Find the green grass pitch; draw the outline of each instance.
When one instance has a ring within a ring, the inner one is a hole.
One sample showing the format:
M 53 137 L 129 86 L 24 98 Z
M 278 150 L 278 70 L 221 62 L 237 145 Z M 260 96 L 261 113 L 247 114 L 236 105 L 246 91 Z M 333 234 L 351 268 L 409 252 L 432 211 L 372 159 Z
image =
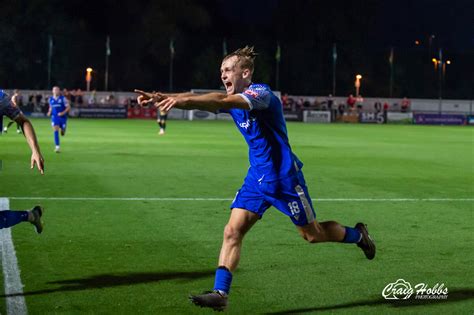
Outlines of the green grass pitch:
M 211 289 L 224 226 L 228 218 L 230 201 L 211 200 L 193 201 L 171 201 L 49 200 L 42 197 L 109 197 L 232 198 L 242 183 L 248 166 L 246 144 L 233 124 L 219 121 L 203 122 L 169 121 L 166 135 L 159 138 L 154 121 L 124 120 L 70 120 L 66 137 L 61 139 L 62 154 L 54 154 L 53 134 L 48 120 L 35 119 L 34 123 L 46 161 L 46 176 L 29 169 L 29 150 L 22 136 L 13 131 L 0 137 L 0 158 L 4 162 L 0 174 L 0 197 L 33 197 L 29 200 L 10 199 L 11 208 L 27 208 L 40 203 L 46 208 L 44 233 L 38 237 L 27 223 L 12 229 L 29 314 L 80 313 L 97 313 L 210 314 L 214 312 L 193 307 L 187 300 L 188 294 Z M 379 249 L 375 260 L 367 261 L 357 246 L 342 244 L 307 244 L 298 235 L 290 220 L 272 207 L 245 238 L 240 267 L 235 273 L 227 312 L 231 314 L 328 312 L 345 314 L 392 314 L 400 312 L 418 314 L 472 314 L 474 310 L 474 252 L 473 221 L 474 172 L 473 129 L 469 127 L 448 127 L 377 125 L 325 125 L 288 123 L 289 137 L 294 151 L 305 164 L 303 169 L 312 198 L 325 200 L 314 202 L 318 221 L 333 219 L 350 226 L 360 221 L 367 223 Z M 382 288 L 401 277 L 413 285 L 422 282 L 429 284 L 444 283 L 449 290 L 448 300 L 404 303 L 392 303 L 381 298 Z M 440 198 L 455 199 L 450 201 L 384 200 L 382 199 L 406 199 Z M 335 201 L 336 198 L 365 198 L 379 200 Z M 0 298 L 0 312 L 5 313 L 5 297 Z

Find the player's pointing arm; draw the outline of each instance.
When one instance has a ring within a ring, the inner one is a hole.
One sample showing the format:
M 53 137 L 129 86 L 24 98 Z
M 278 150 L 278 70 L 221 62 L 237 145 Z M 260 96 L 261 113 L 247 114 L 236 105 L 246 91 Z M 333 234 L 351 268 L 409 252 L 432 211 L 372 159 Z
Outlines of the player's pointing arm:
M 69 113 L 70 109 L 71 109 L 69 100 L 66 98 L 64 98 L 65 106 L 65 110 L 61 112 L 60 112 L 58 116 L 63 116 Z
M 243 109 L 250 109 L 249 105 L 243 98 L 238 95 L 226 95 L 219 93 L 208 93 L 203 95 L 184 97 L 167 97 L 157 104 L 157 107 L 165 111 L 169 111 L 174 107 L 181 109 L 199 109 L 214 112 L 220 110 L 236 108 Z

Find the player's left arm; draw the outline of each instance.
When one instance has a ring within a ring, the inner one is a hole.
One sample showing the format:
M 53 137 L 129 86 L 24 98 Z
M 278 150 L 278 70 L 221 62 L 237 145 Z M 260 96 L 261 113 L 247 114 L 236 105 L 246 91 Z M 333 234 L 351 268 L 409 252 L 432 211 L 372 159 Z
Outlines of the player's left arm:
M 70 108 L 70 103 L 68 99 L 65 99 L 65 106 L 66 106 L 65 110 L 59 113 L 59 116 L 63 116 L 69 112 L 71 107 Z
M 228 95 L 221 93 L 208 93 L 204 94 L 186 93 L 170 94 L 145 92 L 140 90 L 135 90 L 135 92 L 139 94 L 137 100 L 140 105 L 154 104 L 154 106 L 166 112 L 175 107 L 181 109 L 196 109 L 213 112 L 220 110 L 233 109 L 231 108 L 251 109 L 245 99 L 238 95 Z
M 29 119 L 25 117 L 21 112 L 13 120 L 18 123 L 22 127 L 23 133 L 32 152 L 31 161 L 31 168 L 37 167 L 41 174 L 44 174 L 44 159 L 41 153 L 40 149 L 35 132 L 33 126 L 29 120 Z
M 171 110 L 172 108 L 187 109 L 196 109 L 213 112 L 220 110 L 227 110 L 235 108 L 249 110 L 251 109 L 249 103 L 240 95 L 228 95 L 216 92 L 214 93 L 209 93 L 198 95 L 189 96 L 167 97 L 155 105 L 162 110 L 167 111 Z

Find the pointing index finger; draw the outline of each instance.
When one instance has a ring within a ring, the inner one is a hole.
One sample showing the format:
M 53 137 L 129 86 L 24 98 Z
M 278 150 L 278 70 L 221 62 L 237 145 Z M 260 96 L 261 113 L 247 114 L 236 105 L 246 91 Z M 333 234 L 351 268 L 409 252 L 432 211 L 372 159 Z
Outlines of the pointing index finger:
M 141 90 L 135 89 L 134 92 L 143 96 L 147 98 L 153 98 L 153 94 L 151 93 L 146 92 Z

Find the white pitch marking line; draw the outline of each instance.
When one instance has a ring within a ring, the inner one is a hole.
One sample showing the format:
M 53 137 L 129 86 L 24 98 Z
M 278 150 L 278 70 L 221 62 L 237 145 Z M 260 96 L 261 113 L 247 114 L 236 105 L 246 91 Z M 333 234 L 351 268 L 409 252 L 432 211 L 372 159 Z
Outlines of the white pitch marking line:
M 7 314 L 18 315 L 23 315 L 28 313 L 26 303 L 23 295 L 23 285 L 20 276 L 20 272 L 11 234 L 11 228 L 0 229 L 0 245 L 2 265 L 4 280 L 4 292 L 6 296 L 6 300 Z M 9 200 L 6 198 L 0 198 L 0 210 L 9 210 Z M 15 295 L 13 296 L 7 296 L 9 295 Z
M 9 197 L 9 199 L 16 200 L 43 200 L 86 201 L 231 201 L 234 199 L 228 198 L 212 198 L 190 197 L 42 197 Z M 445 202 L 454 201 L 473 202 L 474 198 L 313 198 L 312 201 L 321 202 Z

